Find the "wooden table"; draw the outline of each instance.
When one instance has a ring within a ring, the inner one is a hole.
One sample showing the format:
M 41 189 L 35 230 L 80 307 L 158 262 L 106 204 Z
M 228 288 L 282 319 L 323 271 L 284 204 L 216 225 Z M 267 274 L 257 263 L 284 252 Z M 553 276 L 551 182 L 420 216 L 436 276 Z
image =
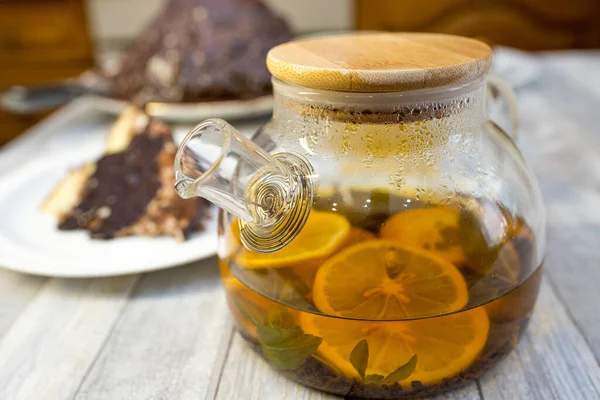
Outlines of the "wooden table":
M 190 265 L 152 273 L 103 279 L 47 279 L 0 270 L 0 399 L 242 399 L 246 400 L 333 399 L 338 398 L 302 387 L 278 375 L 250 350 L 232 327 L 220 281 L 215 258 Z M 600 73 L 600 53 L 572 52 L 541 57 L 541 70 L 538 79 L 518 91 L 521 116 L 521 148 L 540 181 L 546 202 L 548 226 L 545 277 L 534 317 L 527 333 L 518 347 L 508 358 L 478 381 L 437 399 L 540 399 L 600 399 L 600 313 L 596 307 L 600 302 Z M 29 145 L 25 141 L 16 145 L 20 152 Z

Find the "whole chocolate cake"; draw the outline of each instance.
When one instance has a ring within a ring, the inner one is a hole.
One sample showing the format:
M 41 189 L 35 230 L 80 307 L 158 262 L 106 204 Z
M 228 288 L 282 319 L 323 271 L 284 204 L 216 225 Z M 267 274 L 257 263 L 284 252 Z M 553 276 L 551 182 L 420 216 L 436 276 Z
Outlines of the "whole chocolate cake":
M 173 102 L 197 102 L 255 98 L 271 93 L 270 75 L 265 66 L 265 59 L 269 49 L 291 39 L 290 27 L 259 0 L 168 0 L 163 10 L 143 31 L 126 54 L 120 70 L 113 78 L 113 89 L 116 96 L 142 105 L 150 101 Z

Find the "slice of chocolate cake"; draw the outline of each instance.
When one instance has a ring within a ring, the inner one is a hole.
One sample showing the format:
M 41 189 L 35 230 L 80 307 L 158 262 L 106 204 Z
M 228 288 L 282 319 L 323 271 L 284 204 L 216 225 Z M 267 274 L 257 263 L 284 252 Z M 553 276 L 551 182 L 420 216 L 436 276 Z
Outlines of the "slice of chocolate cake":
M 97 161 L 92 167 L 88 166 L 75 172 L 76 180 L 73 172 L 62 182 L 46 204 L 45 209 L 54 212 L 59 218 L 59 229 L 64 230 L 84 229 L 90 232 L 92 238 L 105 239 L 133 235 L 153 236 L 166 235 L 175 237 L 183 241 L 191 232 L 203 230 L 203 222 L 207 217 L 209 205 L 205 200 L 182 200 L 173 189 L 174 181 L 173 165 L 176 148 L 173 142 L 170 128 L 156 120 L 152 120 L 136 111 L 125 120 L 119 119 L 109 138 L 106 155 Z M 61 198 L 72 202 L 73 192 L 78 196 L 78 202 L 68 212 L 64 212 L 66 201 L 59 207 Z M 140 120 L 146 122 L 139 131 Z M 82 179 L 83 173 L 87 173 L 87 179 Z
M 152 101 L 169 102 L 199 102 L 257 98 L 271 93 L 271 77 L 265 66 L 265 58 L 270 48 L 291 39 L 291 33 L 286 23 L 269 9 L 259 0 L 168 0 L 162 11 L 143 31 L 126 54 L 119 72 L 112 78 L 114 94 L 118 97 L 142 105 Z

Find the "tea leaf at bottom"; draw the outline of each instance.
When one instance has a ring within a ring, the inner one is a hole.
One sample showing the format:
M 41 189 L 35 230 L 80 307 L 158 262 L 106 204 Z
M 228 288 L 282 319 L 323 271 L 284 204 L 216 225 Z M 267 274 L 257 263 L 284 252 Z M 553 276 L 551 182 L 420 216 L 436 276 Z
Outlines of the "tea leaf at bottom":
M 368 342 L 364 339 L 356 344 L 352 351 L 350 355 L 350 361 L 353 366 L 359 374 L 362 379 L 366 378 L 365 377 L 365 373 L 368 363 L 369 353 Z
M 417 362 L 417 356 L 415 353 L 407 363 L 401 366 L 397 369 L 384 378 L 381 382 L 383 384 L 389 384 L 401 381 L 407 378 L 414 372 Z
M 278 368 L 285 369 L 296 369 L 300 367 L 311 354 L 315 352 L 321 343 L 323 339 L 309 334 L 305 334 L 300 327 L 296 326 L 292 328 L 284 328 L 275 326 L 259 325 L 257 328 L 257 335 L 265 357 L 271 364 Z
M 234 300 L 234 303 L 238 309 L 256 325 L 257 333 L 257 338 L 261 346 L 264 355 L 267 360 L 276 367 L 283 369 L 297 369 L 304 363 L 306 359 L 316 351 L 322 341 L 319 337 L 304 333 L 302 329 L 294 323 L 293 317 L 285 310 L 280 308 L 274 308 L 269 311 L 266 324 L 261 320 L 260 316 L 256 315 L 240 301 Z
M 324 366 L 328 369 L 334 374 L 341 376 L 343 373 L 338 367 L 333 364 L 328 360 L 327 360 L 316 353 L 311 356 L 313 358 Z
M 367 375 L 364 379 L 364 383 L 367 384 L 379 384 L 384 378 L 384 376 L 376 374 L 370 374 L 372 375 Z

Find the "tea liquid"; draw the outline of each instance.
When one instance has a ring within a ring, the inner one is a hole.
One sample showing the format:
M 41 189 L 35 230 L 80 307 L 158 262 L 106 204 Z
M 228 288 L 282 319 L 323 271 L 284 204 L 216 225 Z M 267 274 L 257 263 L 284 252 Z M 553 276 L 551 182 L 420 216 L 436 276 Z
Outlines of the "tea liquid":
M 226 221 L 228 229 L 222 248 L 220 266 L 229 303 L 239 331 L 269 363 L 301 383 L 337 394 L 371 398 L 397 398 L 440 392 L 474 377 L 493 365 L 516 345 L 529 320 L 538 292 L 541 274 L 534 235 L 521 218 L 513 216 L 501 205 L 463 196 L 443 202 L 396 196 L 383 192 L 352 191 L 325 196 L 317 200 L 306 227 L 288 247 L 268 255 L 252 253 L 241 246 L 236 231 L 237 221 Z

